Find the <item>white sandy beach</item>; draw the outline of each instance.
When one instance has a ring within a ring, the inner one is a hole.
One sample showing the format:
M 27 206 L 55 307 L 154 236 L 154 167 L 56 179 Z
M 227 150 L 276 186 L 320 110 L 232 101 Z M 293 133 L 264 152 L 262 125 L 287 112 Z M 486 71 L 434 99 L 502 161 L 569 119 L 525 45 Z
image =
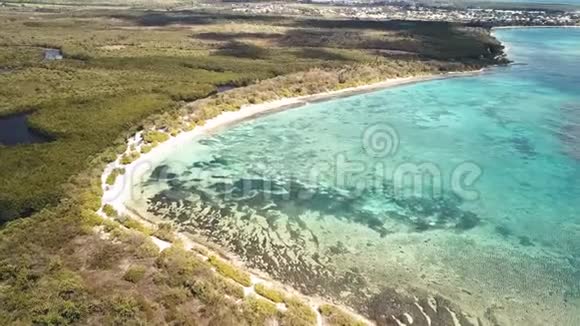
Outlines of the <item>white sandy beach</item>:
M 283 98 L 265 103 L 243 106 L 239 111 L 224 112 L 214 118 L 209 120 L 202 126 L 197 126 L 193 130 L 181 133 L 156 147 L 148 153 L 142 155 L 130 165 L 120 165 L 121 154 L 116 160 L 107 166 L 101 178 L 104 192 L 102 203 L 113 206 L 118 212 L 139 220 L 147 225 L 151 226 L 156 222 L 140 215 L 125 204 L 132 199 L 135 184 L 145 179 L 164 158 L 177 147 L 183 146 L 197 137 L 261 115 L 299 107 L 315 101 L 320 101 L 366 93 L 382 89 L 425 81 L 450 78 L 471 76 L 482 73 L 484 69 L 476 71 L 447 73 L 441 74 L 390 79 L 376 83 L 299 97 Z M 322 325 L 322 317 L 318 311 L 320 306 L 327 303 L 324 299 L 312 296 L 304 296 L 288 285 L 277 282 L 264 272 L 243 267 L 252 277 L 252 286 L 244 288 L 245 295 L 255 295 L 254 286 L 259 283 L 286 291 L 300 297 L 307 302 L 317 316 L 317 325 Z M 188 250 L 197 247 L 201 247 L 211 253 L 213 249 L 196 240 L 186 233 L 177 234 Z M 118 177 L 114 185 L 110 186 L 106 184 L 106 179 L 112 170 L 121 167 L 125 168 L 125 174 Z M 141 144 L 141 131 L 128 139 L 127 152 L 132 145 L 139 151 Z M 336 305 L 344 311 L 351 315 L 356 319 L 370 325 L 371 322 L 348 307 L 341 305 Z M 219 254 L 224 255 L 237 266 L 244 265 L 235 255 L 220 249 Z M 154 242 L 161 251 L 169 247 L 171 243 L 152 237 Z M 106 217 L 101 208 L 98 213 L 104 217 Z M 277 307 L 282 310 L 286 307 Z
M 104 194 L 102 200 L 103 204 L 108 204 L 114 207 L 119 213 L 133 215 L 124 204 L 131 198 L 133 185 L 140 180 L 156 166 L 172 149 L 181 146 L 206 133 L 255 117 L 265 114 L 302 106 L 315 101 L 319 101 L 365 93 L 397 86 L 432 80 L 469 76 L 481 73 L 484 69 L 475 71 L 463 72 L 457 72 L 389 79 L 381 82 L 310 95 L 280 99 L 273 101 L 257 104 L 243 106 L 239 111 L 224 112 L 214 118 L 209 120 L 202 126 L 197 126 L 193 130 L 181 133 L 156 147 L 148 153 L 142 155 L 131 164 L 125 166 L 120 165 L 120 157 L 106 167 L 101 178 Z M 113 169 L 123 166 L 127 172 L 118 178 L 113 186 L 106 185 L 106 179 Z M 128 139 L 128 148 L 132 145 L 139 149 L 142 133 L 138 133 Z
M 142 155 L 131 164 L 123 166 L 120 162 L 121 155 L 106 167 L 101 177 L 103 192 L 102 204 L 112 205 L 118 213 L 133 217 L 148 225 L 152 225 L 155 221 L 150 220 L 146 217 L 140 215 L 125 204 L 133 198 L 134 185 L 149 176 L 153 169 L 172 151 L 177 147 L 182 146 L 202 135 L 261 115 L 302 106 L 311 102 L 355 95 L 407 84 L 432 80 L 475 75 L 481 73 L 484 69 L 476 71 L 450 73 L 390 79 L 382 82 L 372 84 L 298 97 L 286 98 L 264 103 L 244 106 L 238 111 L 224 112 L 216 117 L 207 121 L 203 126 L 197 126 L 193 130 L 181 133 L 156 147 L 148 153 Z M 287 285 L 278 283 L 262 271 L 246 269 L 253 277 L 252 278 L 268 284 L 276 284 L 276 287 L 303 297 L 317 314 L 318 325 L 321 325 L 321 317 L 318 312 L 318 307 L 326 301 L 315 297 L 304 297 Z M 110 186 L 106 184 L 106 179 L 112 170 L 121 167 L 125 168 L 125 174 L 118 177 L 114 185 Z M 188 247 L 202 247 L 208 249 L 203 243 L 199 243 L 186 234 L 178 234 Z M 141 143 L 141 131 L 128 139 L 127 152 L 132 145 L 139 151 Z M 344 310 L 354 315 L 357 319 L 370 324 L 370 322 L 347 307 L 338 305 Z M 233 255 L 220 250 L 220 253 L 225 253 L 228 258 L 237 265 L 243 265 L 239 259 Z M 158 239 L 154 239 L 157 246 L 162 250 L 171 245 Z M 98 213 L 107 219 L 101 208 Z
M 133 163 L 124 167 L 127 171 L 125 176 L 119 178 L 113 187 L 106 186 L 105 179 L 114 168 L 121 166 L 118 160 L 108 165 L 102 176 L 104 192 L 103 203 L 112 205 L 118 211 L 141 219 L 146 218 L 133 213 L 126 204 L 131 197 L 135 182 L 141 180 L 143 176 L 149 176 L 153 168 L 160 165 L 165 158 L 177 148 L 186 145 L 200 136 L 233 125 L 242 121 L 284 110 L 299 107 L 315 101 L 320 101 L 374 91 L 391 87 L 424 81 L 447 78 L 469 76 L 481 73 L 481 71 L 472 71 L 474 72 L 453 73 L 392 79 L 377 83 L 305 96 L 278 99 L 274 101 L 258 104 L 243 106 L 239 111 L 225 112 L 188 132 L 183 132 L 161 144 L 150 152 L 143 155 Z M 139 132 L 129 139 L 129 145 L 134 144 L 139 149 L 141 136 Z M 271 281 L 269 276 L 256 271 L 249 270 L 254 276 L 258 275 L 262 279 Z M 316 312 L 318 304 L 317 300 L 309 302 Z M 534 27 L 508 27 L 499 29 L 524 28 L 536 28 Z M 247 293 L 252 293 L 251 289 L 247 289 Z M 366 233 L 361 237 L 366 239 Z M 389 251 L 392 247 L 385 247 Z M 416 243 L 423 243 L 421 240 Z M 505 52 L 510 51 L 506 48 Z

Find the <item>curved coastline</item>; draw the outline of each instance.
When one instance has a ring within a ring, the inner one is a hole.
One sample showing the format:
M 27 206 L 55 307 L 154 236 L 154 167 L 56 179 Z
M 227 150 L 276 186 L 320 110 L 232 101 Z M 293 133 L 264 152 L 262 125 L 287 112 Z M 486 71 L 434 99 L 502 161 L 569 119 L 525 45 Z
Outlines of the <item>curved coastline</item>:
M 104 205 L 110 205 L 121 215 L 128 216 L 148 226 L 153 226 L 162 221 L 155 221 L 143 216 L 126 204 L 132 197 L 134 185 L 148 175 L 156 165 L 162 161 L 166 154 L 176 147 L 180 146 L 200 136 L 226 128 L 241 122 L 289 109 L 301 107 L 310 103 L 324 101 L 366 93 L 389 88 L 427 81 L 474 76 L 484 73 L 490 68 L 483 68 L 477 70 L 387 79 L 381 82 L 320 93 L 296 97 L 283 98 L 268 102 L 243 106 L 237 111 L 224 112 L 189 131 L 182 131 L 141 156 L 131 163 L 126 165 L 121 164 L 121 157 L 130 152 L 131 148 L 139 150 L 143 143 L 143 131 L 138 132 L 127 140 L 127 151 L 117 156 L 116 160 L 106 166 L 101 177 L 101 186 L 103 190 L 102 205 L 97 212 L 102 218 L 110 218 L 103 211 Z M 210 255 L 219 255 L 250 274 L 252 282 L 251 287 L 246 287 L 244 291 L 245 295 L 256 295 L 255 285 L 261 283 L 297 296 L 308 303 L 317 316 L 317 324 L 322 326 L 322 317 L 319 310 L 322 305 L 329 304 L 329 301 L 317 297 L 304 295 L 288 285 L 280 283 L 270 277 L 266 272 L 249 268 L 242 263 L 239 257 L 213 244 L 197 238 L 186 232 L 175 232 L 186 249 L 200 252 L 210 252 L 202 258 L 208 259 Z M 357 320 L 367 324 L 373 324 L 363 316 L 355 312 L 350 308 L 343 305 L 331 303 L 352 316 Z M 113 170 L 124 167 L 125 173 L 117 178 L 113 185 L 107 184 L 107 178 Z M 161 251 L 171 246 L 170 242 L 151 236 L 153 241 Z
M 541 25 L 535 26 L 517 26 L 496 26 L 491 28 L 490 33 L 493 37 L 497 38 L 496 31 L 508 30 L 527 29 L 576 29 L 580 28 L 580 25 L 555 26 L 545 26 Z M 510 57 L 511 47 L 509 43 L 501 42 L 504 47 L 503 51 L 504 55 L 508 58 Z
M 127 171 L 124 176 L 129 176 L 133 180 L 139 179 L 142 175 L 138 170 L 144 167 L 149 167 L 161 161 L 164 156 L 170 149 L 188 142 L 202 135 L 226 128 L 241 122 L 256 118 L 261 116 L 299 107 L 312 103 L 325 101 L 362 94 L 384 89 L 427 81 L 473 76 L 487 72 L 489 67 L 474 71 L 456 72 L 389 79 L 376 83 L 302 96 L 285 98 L 263 103 L 243 106 L 237 111 L 231 111 L 223 112 L 216 117 L 206 121 L 204 125 L 196 126 L 193 130 L 181 132 L 155 147 L 148 153 L 143 154 L 133 162 L 124 166 L 120 163 L 120 159 L 126 152 L 119 155 L 116 160 L 107 165 L 102 175 L 103 203 L 113 206 L 118 212 L 132 214 L 124 204 L 130 197 L 133 184 L 125 182 L 126 177 L 120 178 L 122 182 L 117 182 L 111 186 L 107 185 L 105 181 L 108 175 L 116 168 L 124 167 Z M 142 132 L 138 132 L 127 140 L 127 149 L 133 146 L 138 149 L 142 144 Z
M 64 11 L 36 18 L 53 32 L 64 26 L 52 23 L 67 15 L 88 17 L 90 24 L 70 23 L 71 30 L 81 26 L 67 43 L 111 26 L 129 38 L 124 46 L 117 39 L 97 38 L 48 71 L 35 49 L 6 63 L 23 68 L 6 75 L 8 102 L 30 103 L 37 113 L 30 122 L 63 138 L 51 144 L 0 148 L 13 153 L 3 162 L 6 182 L 0 200 L 1 258 L 8 265 L 0 293 L 0 319 L 10 323 L 164 323 L 171 324 L 347 326 L 379 325 L 460 326 L 580 325 L 580 209 L 574 179 L 580 179 L 580 157 L 575 149 L 576 104 L 580 103 L 577 45 L 580 29 L 513 26 L 492 30 L 492 25 L 439 21 L 386 21 L 313 17 L 306 24 L 298 17 L 241 17 L 225 14 L 168 12 L 153 18 L 148 11 L 133 8 L 116 20 L 107 12 Z M 7 31 L 23 43 L 31 32 L 41 41 L 60 42 L 27 22 L 31 10 L 16 10 Z M 71 73 L 79 81 L 57 93 L 41 88 L 23 99 L 17 90 L 48 78 L 71 83 Z M 309 30 L 328 38 L 304 37 Z M 133 33 L 145 27 L 153 33 Z M 399 47 L 410 51 L 381 50 Z

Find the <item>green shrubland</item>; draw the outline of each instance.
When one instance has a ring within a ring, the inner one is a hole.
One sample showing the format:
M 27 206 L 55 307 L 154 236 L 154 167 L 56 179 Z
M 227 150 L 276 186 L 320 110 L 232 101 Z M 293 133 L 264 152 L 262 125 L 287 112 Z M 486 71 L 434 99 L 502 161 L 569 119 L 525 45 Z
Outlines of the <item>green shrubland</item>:
M 123 168 L 116 168 L 111 171 L 111 173 L 107 176 L 106 180 L 106 184 L 109 185 L 113 185 L 117 179 L 117 177 L 124 174 L 125 173 L 125 169 Z
M 146 235 L 150 235 L 154 233 L 154 231 L 150 228 L 139 221 L 129 216 L 125 215 L 121 216 L 117 216 L 116 219 L 120 224 L 130 229 L 138 231 Z
M 267 287 L 264 285 L 260 283 L 255 285 L 255 291 L 262 296 L 276 303 L 283 303 L 285 298 L 283 293 L 277 290 Z
M 319 307 L 320 312 L 323 317 L 325 321 L 328 325 L 337 326 L 364 326 L 368 324 L 359 320 L 357 320 L 347 313 L 335 306 L 327 304 L 324 304 Z
M 219 276 L 215 276 L 215 283 L 221 290 L 221 292 L 235 299 L 244 299 L 244 288 L 236 282 L 226 278 Z
M 129 282 L 133 283 L 137 283 L 143 279 L 145 275 L 147 269 L 143 266 L 137 265 L 134 266 L 130 266 L 123 276 L 123 279 Z
M 268 301 L 252 296 L 244 299 L 243 310 L 252 325 L 266 325 L 269 320 L 277 320 L 278 311 L 275 305 Z
M 144 154 L 149 153 L 155 146 L 156 145 L 150 144 L 143 144 L 141 147 L 141 153 Z
M 157 143 L 161 143 L 168 140 L 170 136 L 166 133 L 160 131 L 154 130 L 149 130 L 143 133 L 143 140 L 148 143 L 152 143 L 156 144 Z
M 134 151 L 130 151 L 122 156 L 120 160 L 120 163 L 126 165 L 133 163 L 136 160 L 140 157 L 140 152 Z
M 118 216 L 118 212 L 116 211 L 114 207 L 109 204 L 105 204 L 102 209 L 103 213 L 105 213 L 108 217 L 112 217 L 113 218 Z
M 250 275 L 246 272 L 239 269 L 235 267 L 221 259 L 215 256 L 209 256 L 209 263 L 215 267 L 218 272 L 224 276 L 232 279 L 244 286 L 250 286 L 251 282 Z
M 307 326 L 316 325 L 316 321 L 317 321 L 315 312 L 306 304 L 299 299 L 295 298 L 290 298 L 285 301 L 287 308 L 283 315 L 281 319 L 281 325 L 288 326 Z
M 152 235 L 162 240 L 170 242 L 176 242 L 175 229 L 171 223 L 159 223 L 156 230 L 152 233 Z

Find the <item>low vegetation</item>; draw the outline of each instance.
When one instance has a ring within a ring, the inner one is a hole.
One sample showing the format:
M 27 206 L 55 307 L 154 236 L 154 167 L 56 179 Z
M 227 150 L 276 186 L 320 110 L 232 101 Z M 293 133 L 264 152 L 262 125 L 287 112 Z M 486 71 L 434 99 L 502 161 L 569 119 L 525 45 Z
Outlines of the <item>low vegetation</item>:
M 108 217 L 112 217 L 113 218 L 118 216 L 118 213 L 114 207 L 108 204 L 105 204 L 102 209 L 103 213 L 107 215 Z
M 127 270 L 123 276 L 123 279 L 132 283 L 137 283 L 143 279 L 145 275 L 147 269 L 143 266 L 137 265 L 136 266 L 132 266 Z
M 169 139 L 169 135 L 163 132 L 155 130 L 149 130 L 143 133 L 143 140 L 148 143 L 152 143 L 154 144 L 163 142 Z
M 283 293 L 277 290 L 267 287 L 264 285 L 260 283 L 255 285 L 255 291 L 260 295 L 276 303 L 283 303 L 285 298 Z
M 170 223 L 159 223 L 156 230 L 152 233 L 152 235 L 162 240 L 170 242 L 174 242 L 176 241 L 175 230 L 172 224 Z
M 251 321 L 251 325 L 267 325 L 268 321 L 272 321 L 276 320 L 279 314 L 278 310 L 276 306 L 270 302 L 253 296 L 251 296 L 244 300 L 243 309 L 244 313 L 248 316 Z
M 251 281 L 250 276 L 248 273 L 238 269 L 230 264 L 215 256 L 209 256 L 209 263 L 214 266 L 219 273 L 226 277 L 230 278 L 234 280 L 240 284 L 247 287 L 251 285 Z
M 497 62 L 502 47 L 486 30 L 445 23 L 337 21 L 267 16 L 263 17 L 187 11 L 94 10 L 58 8 L 0 7 L 0 115 L 29 111 L 30 126 L 50 135 L 55 141 L 41 144 L 0 147 L 0 325 L 37 324 L 47 325 L 98 324 L 255 325 L 272 318 L 281 325 L 315 325 L 316 313 L 300 300 L 284 298 L 287 309 L 284 314 L 272 308 L 273 302 L 255 297 L 243 299 L 243 286 L 251 285 L 249 274 L 214 256 L 208 261 L 180 247 L 171 225 L 161 224 L 154 232 L 135 220 L 120 215 L 110 204 L 103 207 L 107 220 L 94 213 L 101 208 L 102 189 L 101 176 L 104 167 L 123 153 L 121 163 L 128 164 L 181 130 L 189 130 L 224 111 L 238 110 L 244 104 L 257 103 L 286 96 L 303 95 L 402 76 L 475 69 Z M 126 139 L 143 129 L 145 144 L 126 153 Z M 60 49 L 63 60 L 44 61 L 43 48 Z M 148 235 L 175 243 L 161 253 Z M 259 294 L 277 303 L 283 295 L 262 287 Z M 219 85 L 232 85 L 240 88 L 216 94 Z M 123 170 L 115 170 L 105 182 L 112 185 Z M 335 311 L 324 318 L 342 320 Z
M 357 320 L 347 313 L 337 307 L 327 304 L 319 306 L 319 310 L 326 323 L 329 325 L 338 326 L 364 326 L 368 324 L 359 320 Z
M 106 183 L 108 185 L 113 185 L 116 181 L 118 176 L 122 175 L 125 173 L 125 169 L 123 168 L 116 168 L 107 176 Z
M 127 228 L 130 229 L 140 232 L 146 235 L 151 235 L 155 232 L 153 230 L 139 221 L 133 218 L 126 215 L 122 215 L 124 216 L 118 216 L 115 220 Z
M 219 276 L 215 276 L 216 280 L 216 284 L 218 284 L 223 293 L 228 296 L 235 299 L 243 299 L 244 297 L 244 288 L 236 282 L 226 278 L 218 275 Z
M 140 157 L 140 153 L 136 151 L 130 151 L 122 156 L 120 162 L 121 164 L 126 165 L 133 163 L 136 160 Z
M 316 324 L 316 315 L 314 311 L 307 305 L 299 299 L 295 298 L 290 299 L 286 300 L 287 309 L 281 319 L 281 325 L 286 326 L 308 326 Z
M 153 144 L 143 144 L 141 147 L 141 153 L 144 154 L 148 153 L 156 146 Z

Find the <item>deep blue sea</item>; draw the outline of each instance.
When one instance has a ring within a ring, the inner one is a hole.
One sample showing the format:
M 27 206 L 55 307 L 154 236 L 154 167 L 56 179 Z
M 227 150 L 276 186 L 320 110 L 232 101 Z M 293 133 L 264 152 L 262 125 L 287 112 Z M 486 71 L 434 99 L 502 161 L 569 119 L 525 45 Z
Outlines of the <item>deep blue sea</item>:
M 514 65 L 493 68 L 479 75 L 422 82 L 308 105 L 258 118 L 192 141 L 188 146 L 177 148 L 159 162 L 151 178 L 135 186 L 145 195 L 128 204 L 142 213 L 177 221 L 182 227 L 239 255 L 250 267 L 259 268 L 307 293 L 331 297 L 370 316 L 386 293 L 399 300 L 397 307 L 420 319 L 413 302 L 450 309 L 463 325 L 530 325 L 580 326 L 580 29 L 499 29 L 494 34 L 507 45 L 507 52 Z

